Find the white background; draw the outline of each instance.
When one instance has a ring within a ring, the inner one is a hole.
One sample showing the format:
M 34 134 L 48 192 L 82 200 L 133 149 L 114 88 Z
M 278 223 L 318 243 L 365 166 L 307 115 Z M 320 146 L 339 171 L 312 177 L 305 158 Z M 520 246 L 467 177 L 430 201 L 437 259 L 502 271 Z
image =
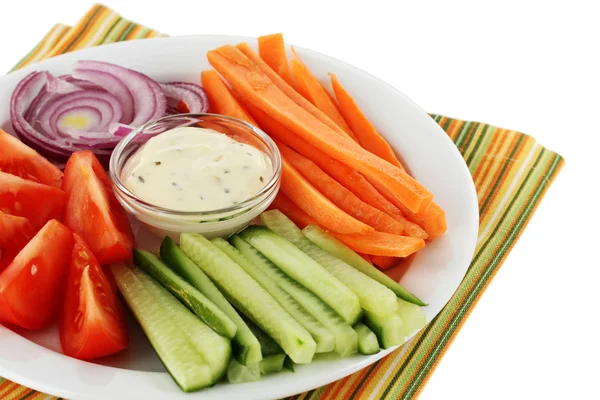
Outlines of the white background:
M 125 16 L 171 35 L 222 33 L 256 36 L 282 30 L 287 41 L 334 56 L 367 71 L 392 84 L 426 110 L 459 118 L 477 120 L 529 133 L 547 147 L 562 154 L 568 161 L 526 230 L 423 391 L 420 399 L 599 398 L 598 296 L 600 260 L 600 218 L 598 197 L 600 145 L 600 13 L 592 7 L 594 1 L 546 2 L 519 1 L 479 2 L 385 1 L 371 0 L 321 1 L 298 0 L 294 2 L 250 0 L 230 1 L 162 1 L 107 0 L 103 2 Z M 73 24 L 94 2 L 77 0 L 28 1 L 0 0 L 0 71 L 7 71 L 57 22 Z

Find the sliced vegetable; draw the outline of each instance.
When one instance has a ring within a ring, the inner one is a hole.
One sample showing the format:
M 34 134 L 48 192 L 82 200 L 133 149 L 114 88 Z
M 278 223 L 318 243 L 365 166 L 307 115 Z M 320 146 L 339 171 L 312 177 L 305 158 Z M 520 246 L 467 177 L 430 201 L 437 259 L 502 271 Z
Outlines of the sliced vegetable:
M 27 180 L 4 172 L 0 172 L 0 209 L 3 213 L 27 218 L 35 228 L 40 229 L 48 220 L 58 218 L 62 214 L 67 198 L 66 194 L 60 189 Z
M 277 343 L 273 338 L 272 338 L 250 319 L 242 314 L 240 314 L 242 318 L 259 342 L 260 343 L 261 351 L 263 358 L 278 354 L 285 354 L 283 350 Z
M 38 153 L 13 136 L 0 129 L 0 170 L 19 177 L 43 184 L 60 188 L 63 174 L 59 169 Z
M 427 305 L 418 298 L 382 272 L 368 263 L 356 253 L 334 237 L 318 227 L 312 225 L 302 230 L 305 236 L 324 250 L 362 272 L 366 275 L 381 283 L 393 291 L 400 298 L 414 304 L 421 306 Z
M 422 309 L 418 306 L 398 298 L 397 301 L 398 305 L 396 313 L 401 318 L 403 322 L 404 332 L 404 336 L 408 337 L 412 335 L 412 334 L 425 326 L 427 322 L 426 316 Z
M 314 293 L 339 314 L 347 323 L 352 324 L 358 320 L 361 314 L 361 309 L 358 297 L 347 287 L 319 264 L 291 243 L 264 226 L 254 226 L 247 227 L 239 235 L 293 279 Z
M 288 64 L 286 50 L 282 33 L 277 33 L 258 37 L 258 45 L 260 58 L 288 84 L 292 86 L 292 82 L 289 65 Z
M 230 240 L 235 247 L 258 268 L 262 271 L 263 274 L 269 277 L 274 281 L 300 304 L 333 334 L 335 341 L 334 351 L 342 356 L 347 356 L 356 352 L 357 348 L 357 341 L 356 334 L 350 325 L 345 322 L 336 312 L 327 305 L 318 297 L 300 284 L 292 279 L 265 257 L 256 249 L 238 235 L 234 235 Z
M 394 315 L 383 317 L 368 312 L 364 312 L 364 322 L 366 326 L 368 326 L 377 337 L 380 346 L 385 349 L 402 344 L 403 344 L 405 340 L 403 322 L 399 316 L 394 314 Z
M 279 210 L 287 216 L 293 221 L 295 225 L 302 229 L 309 225 L 316 225 L 317 223 L 314 219 L 307 214 L 290 200 L 286 195 L 281 192 L 279 192 L 274 200 L 269 207 L 269 211 L 274 209 Z
M 356 253 L 361 257 L 367 262 L 372 265 L 373 265 L 373 263 L 370 256 L 366 254 L 362 253 Z
M 284 368 L 292 372 L 295 372 L 294 364 L 292 360 L 288 357 L 285 358 L 284 363 Z
M 162 260 L 152 253 L 143 250 L 133 249 L 134 260 L 136 264 L 160 283 L 176 297 L 207 325 L 216 332 L 230 339 L 234 337 L 238 327 L 227 316 L 224 312 L 198 290 L 174 272 L 162 262 Z
M 122 263 L 111 264 L 110 269 L 123 296 L 136 319 L 167 370 L 183 391 L 190 392 L 215 384 L 225 373 L 231 357 L 231 346 L 229 340 L 217 334 L 193 314 L 164 288 L 137 267 L 129 267 Z
M 22 327 L 31 330 L 36 330 L 48 327 L 54 320 L 59 310 L 60 302 L 65 285 L 73 244 L 73 236 L 69 229 L 56 220 L 50 220 L 17 255 L 12 262 L 0 275 L 0 321 Z
M 201 72 L 201 81 L 210 101 L 211 112 L 229 116 L 245 121 L 253 125 L 258 125 L 231 93 L 229 89 L 218 74 L 213 70 L 206 70 Z
M 81 151 L 73 154 L 66 165 L 63 186 L 68 198 L 63 217 L 65 224 L 84 239 L 89 245 L 101 265 L 124 260 L 132 259 L 132 249 L 135 244 L 134 237 L 125 212 L 113 193 L 110 182 L 102 166 L 91 151 Z
M 405 172 L 363 149 L 353 141 L 342 137 L 295 103 L 284 93 L 261 71 L 259 67 L 233 46 L 226 45 L 208 52 L 207 56 L 212 66 L 225 78 L 235 91 L 241 95 L 250 103 L 273 116 L 275 119 L 313 145 L 321 148 L 331 156 L 345 163 L 366 175 L 380 186 L 387 187 L 391 194 L 413 212 L 424 210 L 434 197 L 423 186 Z
M 425 210 L 413 213 L 401 204 L 398 206 L 407 217 L 409 219 L 423 228 L 429 236 L 429 239 L 432 240 L 444 234 L 447 228 L 445 213 L 443 209 L 439 205 L 432 201 Z
M 341 209 L 358 220 L 372 227 L 378 231 L 399 235 L 403 234 L 405 229 L 403 224 L 381 211 L 364 202 L 326 173 L 310 160 L 299 154 L 286 145 L 276 140 L 275 141 L 283 157 L 319 191 Z
M 383 285 L 322 249 L 309 240 L 295 224 L 279 211 L 274 210 L 266 212 L 261 215 L 261 221 L 270 229 L 290 242 L 324 268 L 353 292 L 358 298 L 362 308 L 380 315 L 389 315 L 394 313 L 397 307 L 395 294 Z
M 0 273 L 11 263 L 16 256 L 36 233 L 36 230 L 30 222 L 25 218 L 4 213 L 0 211 Z
M 234 354 L 237 360 L 243 365 L 256 364 L 262 359 L 260 343 L 247 325 L 242 317 L 227 300 L 220 291 L 204 272 L 180 249 L 170 237 L 165 237 L 160 248 L 160 254 L 162 259 L 176 272 L 183 277 L 214 303 L 234 322 L 237 327 L 236 335 L 232 340 Z
M 234 384 L 250 382 L 255 382 L 260 380 L 261 372 L 259 363 L 254 363 L 246 365 L 239 364 L 235 359 L 231 359 L 230 363 L 227 370 L 227 382 Z
M 207 96 L 203 88 L 192 83 L 182 82 L 171 82 L 167 83 L 159 84 L 166 97 L 167 106 L 172 112 L 193 113 L 205 113 L 208 111 L 209 101 Z
M 382 256 L 372 255 L 370 258 L 374 265 L 383 270 L 391 268 L 397 265 L 401 262 L 402 258 L 396 257 Z
M 357 332 L 358 338 L 358 353 L 368 355 L 378 353 L 380 350 L 378 341 L 377 337 L 367 326 L 362 323 L 359 323 L 354 326 L 354 330 Z
M 283 353 L 279 354 L 276 354 L 263 358 L 259 364 L 261 374 L 264 375 L 272 373 L 281 371 L 283 369 L 285 360 L 287 356 Z
M 220 237 L 210 241 L 220 249 L 238 264 L 251 276 L 297 321 L 309 332 L 317 344 L 316 351 L 318 353 L 328 352 L 334 349 L 334 336 L 294 299 L 273 280 L 258 268 L 239 250 Z M 263 346 L 263 357 L 267 356 Z M 245 252 L 255 250 L 245 249 Z
M 123 313 L 116 289 L 108 279 L 88 246 L 78 235 L 74 234 L 74 245 L 69 269 L 65 295 L 60 312 L 59 323 L 60 344 L 65 355 L 76 358 L 86 360 L 105 356 L 119 352 L 128 346 L 128 337 Z
M 349 137 L 358 143 L 358 140 L 345 121 L 334 102 L 318 79 L 313 75 L 299 57 L 295 50 L 292 47 L 294 57 L 291 61 L 291 69 L 294 82 L 294 86 L 299 93 L 327 115 L 332 120 L 341 128 L 346 132 Z
M 375 231 L 363 234 L 340 234 L 335 232 L 331 232 L 334 236 L 353 250 L 372 255 L 376 255 L 396 257 L 406 257 L 425 247 L 425 242 L 421 239 L 405 236 L 394 235 L 388 233 Z
M 235 262 L 209 241 L 200 235 L 183 233 L 180 240 L 181 248 L 219 287 L 228 300 L 275 340 L 296 363 L 309 363 L 312 359 L 317 345 L 308 332 L 296 321 L 249 275 Z
M 394 153 L 391 147 L 368 120 L 349 93 L 345 89 L 334 74 L 330 72 L 331 81 L 334 93 L 339 105 L 341 114 L 360 143 L 365 149 L 387 161 L 404 171 L 404 168 Z
M 281 191 L 303 210 L 312 217 L 317 220 L 319 224 L 337 232 L 348 233 L 361 233 L 373 231 L 373 228 L 349 215 L 335 205 L 315 188 L 283 157 L 282 162 L 281 185 Z

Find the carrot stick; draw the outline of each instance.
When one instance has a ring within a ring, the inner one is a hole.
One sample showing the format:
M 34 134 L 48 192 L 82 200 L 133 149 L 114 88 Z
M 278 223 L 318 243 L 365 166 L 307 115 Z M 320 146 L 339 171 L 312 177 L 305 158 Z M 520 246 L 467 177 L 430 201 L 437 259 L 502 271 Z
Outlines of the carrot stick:
M 275 141 L 283 157 L 318 190 L 323 194 L 337 206 L 358 220 L 374 228 L 379 231 L 400 235 L 404 234 L 404 227 L 401 223 L 379 210 L 363 202 L 351 192 L 335 180 L 328 175 L 310 160 L 297 153 L 289 147 L 277 140 Z
M 391 268 L 399 264 L 402 260 L 403 259 L 396 257 L 380 256 L 372 255 L 371 259 L 374 265 L 383 270 Z
M 310 216 L 289 199 L 286 195 L 281 192 L 279 192 L 274 200 L 269 207 L 269 209 L 277 209 L 287 216 L 289 218 L 301 229 L 309 225 L 318 225 L 316 221 Z
M 253 105 L 274 117 L 273 118 L 311 144 L 322 149 L 331 156 L 362 173 L 380 187 L 386 187 L 398 202 L 403 203 L 412 213 L 426 208 L 433 198 L 432 194 L 414 179 L 400 169 L 370 153 L 351 140 L 343 138 L 295 103 L 280 90 L 256 65 L 233 46 L 227 45 L 208 52 L 207 57 L 212 66 L 228 81 L 232 88 Z
M 373 263 L 369 255 L 361 253 L 356 253 L 358 254 L 370 264 L 373 265 Z
M 301 95 L 289 84 L 283 79 L 264 61 L 260 57 L 247 43 L 240 43 L 235 47 L 242 53 L 253 63 L 259 68 L 261 72 L 267 76 L 272 82 L 276 86 L 288 97 L 300 107 L 343 137 L 350 138 L 346 132 L 342 129 L 324 113 L 307 100 Z
M 329 175 L 364 202 L 389 215 L 403 225 L 405 233 L 409 236 L 426 239 L 428 235 L 421 227 L 405 218 L 400 210 L 379 193 L 362 175 L 344 164 L 330 157 L 318 149 L 312 146 L 284 127 L 265 113 L 253 106 L 246 104 L 246 108 L 258 123 L 260 127 L 272 137 L 277 139 L 291 147 L 316 164 Z
M 364 234 L 342 234 L 335 232 L 329 232 L 334 236 L 349 247 L 358 252 L 369 254 L 370 256 L 375 255 L 395 257 L 406 257 L 415 252 L 425 247 L 425 242 L 421 239 L 404 236 L 400 236 L 382 232 L 375 231 Z
M 354 140 L 358 142 L 357 138 L 353 133 L 338 110 L 337 106 L 319 81 L 309 70 L 299 57 L 292 47 L 294 57 L 291 61 L 291 70 L 295 85 L 296 90 L 305 98 L 322 111 L 341 128 Z
M 237 118 L 256 126 L 257 124 L 251 116 L 246 111 L 234 97 L 225 83 L 217 73 L 215 70 L 206 70 L 201 73 L 202 85 L 209 99 L 210 108 L 212 112 Z
M 447 228 L 445 213 L 443 209 L 438 204 L 431 202 L 425 210 L 413 213 L 402 205 L 400 209 L 404 212 L 407 218 L 422 227 L 426 231 L 429 236 L 429 239 L 432 240 L 444 234 Z
M 373 228 L 361 222 L 344 212 L 312 186 L 299 172 L 295 170 L 284 157 L 282 161 L 281 191 L 303 210 L 317 221 L 321 225 L 335 232 L 344 233 L 362 233 L 373 231 Z
M 369 151 L 403 170 L 404 168 L 395 155 L 391 147 L 377 131 L 362 112 L 354 100 L 339 82 L 336 76 L 330 72 L 331 81 L 334 92 L 340 108 L 340 111 L 346 121 L 363 147 Z
M 277 33 L 275 34 L 267 35 L 258 37 L 259 55 L 271 69 L 273 69 L 287 84 L 292 85 L 290 70 L 287 60 L 286 51 L 282 33 Z

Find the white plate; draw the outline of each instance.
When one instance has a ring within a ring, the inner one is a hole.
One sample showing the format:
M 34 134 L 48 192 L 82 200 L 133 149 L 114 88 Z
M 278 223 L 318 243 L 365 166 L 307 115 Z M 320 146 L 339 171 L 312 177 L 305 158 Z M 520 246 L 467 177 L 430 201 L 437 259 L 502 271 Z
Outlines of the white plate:
M 435 195 L 435 199 L 447 213 L 448 232 L 419 253 L 410 269 L 402 278 L 401 283 L 430 304 L 425 309 L 429 322 L 436 316 L 454 293 L 466 272 L 474 250 L 478 226 L 478 203 L 471 176 L 459 152 L 443 130 L 422 110 L 398 91 L 374 77 L 345 63 L 315 52 L 299 48 L 298 52 L 308 66 L 323 82 L 327 82 L 327 72 L 334 72 L 385 137 L 398 152 L 417 178 Z M 395 349 L 390 349 L 372 356 L 320 359 L 309 365 L 298 366 L 295 373 L 283 372 L 262 378 L 259 382 L 235 385 L 223 384 L 192 394 L 182 393 L 166 372 L 136 324 L 130 319 L 131 346 L 127 351 L 97 363 L 83 362 L 61 355 L 56 328 L 34 333 L 10 330 L 0 325 L 0 376 L 47 393 L 72 399 L 129 399 L 133 398 L 156 399 L 257 399 L 280 398 L 316 388 L 349 375 L 375 362 Z M 143 72 L 159 81 L 185 81 L 198 82 L 200 71 L 209 68 L 205 52 L 222 44 L 248 41 L 254 46 L 256 40 L 242 37 L 202 35 L 126 42 L 78 51 L 42 62 L 0 78 L 0 127 L 12 133 L 9 118 L 9 98 L 18 81 L 33 70 L 47 70 L 56 74 L 69 73 L 74 60 L 93 59 L 111 62 Z M 149 246 L 149 236 L 140 232 L 140 245 Z

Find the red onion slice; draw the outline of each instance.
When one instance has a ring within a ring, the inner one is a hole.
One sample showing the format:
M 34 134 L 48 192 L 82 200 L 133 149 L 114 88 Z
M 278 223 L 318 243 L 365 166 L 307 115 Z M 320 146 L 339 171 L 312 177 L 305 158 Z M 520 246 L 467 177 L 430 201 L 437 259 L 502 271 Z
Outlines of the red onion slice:
M 169 82 L 171 83 L 160 84 L 167 98 L 168 111 L 178 110 L 178 103 L 181 102 L 185 103 L 190 113 L 205 113 L 208 109 L 208 99 L 202 88 L 193 84 L 189 84 L 190 86 L 182 85 L 182 82 Z

